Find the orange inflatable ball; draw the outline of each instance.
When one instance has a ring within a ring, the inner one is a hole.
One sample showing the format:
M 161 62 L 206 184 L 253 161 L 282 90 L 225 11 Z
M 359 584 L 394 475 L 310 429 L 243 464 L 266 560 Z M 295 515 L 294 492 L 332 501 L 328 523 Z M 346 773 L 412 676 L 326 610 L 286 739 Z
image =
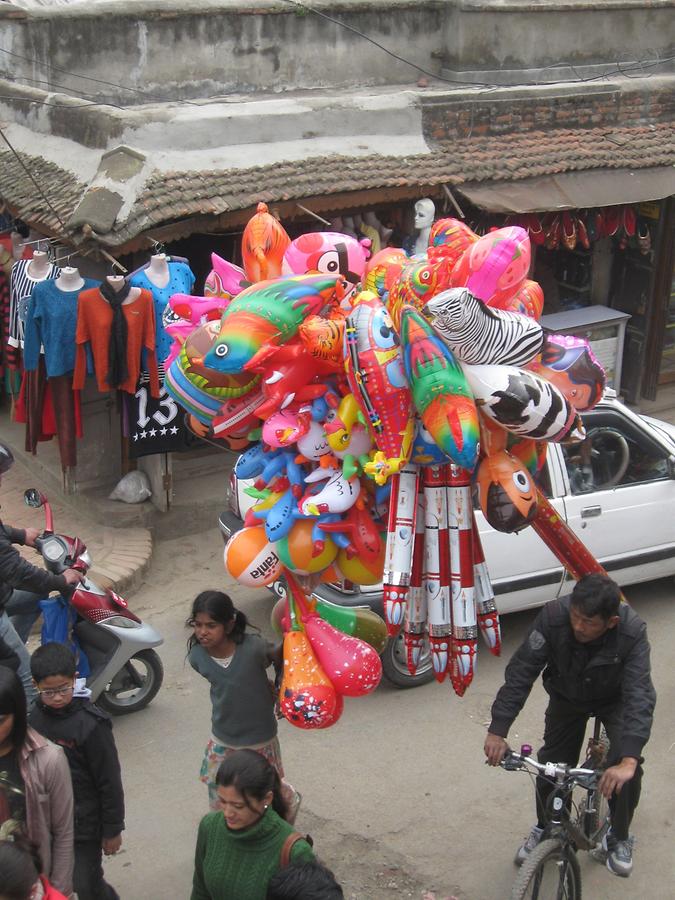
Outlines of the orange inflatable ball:
M 337 553 L 337 548 L 333 541 L 326 535 L 320 542 L 315 542 L 312 534 L 315 523 L 310 520 L 300 520 L 295 523 L 286 537 L 276 542 L 277 551 L 282 563 L 289 569 L 299 574 L 311 574 L 320 572 L 331 564 L 335 560 Z
M 386 535 L 381 542 L 380 552 L 372 563 L 358 557 L 348 558 L 346 551 L 341 549 L 337 555 L 336 564 L 343 577 L 347 580 L 359 585 L 373 585 L 382 582 L 384 562 L 386 547 Z
M 245 586 L 260 587 L 271 584 L 279 576 L 281 569 L 281 561 L 275 543 L 269 542 L 263 525 L 244 528 L 232 535 L 225 547 L 224 554 L 225 570 L 236 580 Z

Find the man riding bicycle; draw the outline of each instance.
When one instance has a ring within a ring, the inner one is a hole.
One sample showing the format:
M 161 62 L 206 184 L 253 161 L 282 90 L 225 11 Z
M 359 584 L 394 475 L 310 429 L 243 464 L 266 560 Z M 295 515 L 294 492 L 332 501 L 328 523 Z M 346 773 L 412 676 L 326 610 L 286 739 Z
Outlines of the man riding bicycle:
M 642 750 L 650 735 L 656 696 L 650 673 L 650 649 L 645 624 L 622 599 L 619 587 L 606 575 L 587 575 L 577 583 L 571 595 L 550 602 L 540 611 L 527 637 L 511 659 L 505 671 L 505 683 L 497 693 L 484 749 L 489 765 L 498 766 L 507 751 L 506 737 L 542 669 L 544 686 L 550 698 L 545 715 L 544 743 L 538 754 L 539 762 L 562 762 L 577 766 L 589 717 L 598 716 L 603 723 L 610 741 L 608 766 L 599 783 L 600 792 L 610 801 L 611 829 L 603 840 L 608 870 L 626 878 L 632 871 L 632 841 L 629 837 L 629 827 L 639 800 L 642 774 Z M 520 865 L 542 838 L 546 805 L 552 786 L 544 777 L 537 777 L 536 793 L 538 821 L 516 854 L 516 864 Z

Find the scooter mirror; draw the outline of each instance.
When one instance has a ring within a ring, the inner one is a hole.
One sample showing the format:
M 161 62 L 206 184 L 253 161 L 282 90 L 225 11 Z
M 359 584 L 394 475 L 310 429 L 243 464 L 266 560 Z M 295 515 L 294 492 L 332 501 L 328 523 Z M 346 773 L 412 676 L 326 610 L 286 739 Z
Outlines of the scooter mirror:
M 35 508 L 39 508 L 43 505 L 45 498 L 37 489 L 29 489 L 24 492 L 24 501 L 27 506 Z

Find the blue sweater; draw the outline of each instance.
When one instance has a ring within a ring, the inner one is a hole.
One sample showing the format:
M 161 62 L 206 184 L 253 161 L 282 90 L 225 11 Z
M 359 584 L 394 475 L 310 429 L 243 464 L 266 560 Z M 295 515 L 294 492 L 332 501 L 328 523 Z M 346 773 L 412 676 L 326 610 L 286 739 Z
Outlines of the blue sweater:
M 78 298 L 81 291 L 98 286 L 99 282 L 89 279 L 84 279 L 84 286 L 78 291 L 62 291 L 56 285 L 56 281 L 53 279 L 37 283 L 32 292 L 25 325 L 24 342 L 24 368 L 28 371 L 37 369 L 41 346 L 43 346 L 47 376 L 54 377 L 72 372 L 75 366 L 77 313 Z
M 189 266 L 184 263 L 168 261 L 170 277 L 168 284 L 164 287 L 158 287 L 148 278 L 144 270 L 135 273 L 129 279 L 130 284 L 151 291 L 154 301 L 156 329 L 156 352 L 158 364 L 165 361 L 173 342 L 173 338 L 168 335 L 163 326 L 162 315 L 172 295 L 178 293 L 191 294 L 195 281 L 195 277 Z

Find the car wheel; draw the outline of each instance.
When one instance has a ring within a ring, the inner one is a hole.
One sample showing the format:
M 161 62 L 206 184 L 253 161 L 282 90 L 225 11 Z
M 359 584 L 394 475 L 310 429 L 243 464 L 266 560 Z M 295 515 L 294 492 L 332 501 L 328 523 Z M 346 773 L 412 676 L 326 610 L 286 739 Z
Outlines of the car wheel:
M 402 630 L 396 637 L 390 638 L 381 656 L 384 676 L 397 687 L 406 688 L 416 687 L 428 683 L 434 679 L 434 675 L 430 650 L 426 641 L 422 653 L 416 675 L 411 675 L 407 666 L 407 657 Z

